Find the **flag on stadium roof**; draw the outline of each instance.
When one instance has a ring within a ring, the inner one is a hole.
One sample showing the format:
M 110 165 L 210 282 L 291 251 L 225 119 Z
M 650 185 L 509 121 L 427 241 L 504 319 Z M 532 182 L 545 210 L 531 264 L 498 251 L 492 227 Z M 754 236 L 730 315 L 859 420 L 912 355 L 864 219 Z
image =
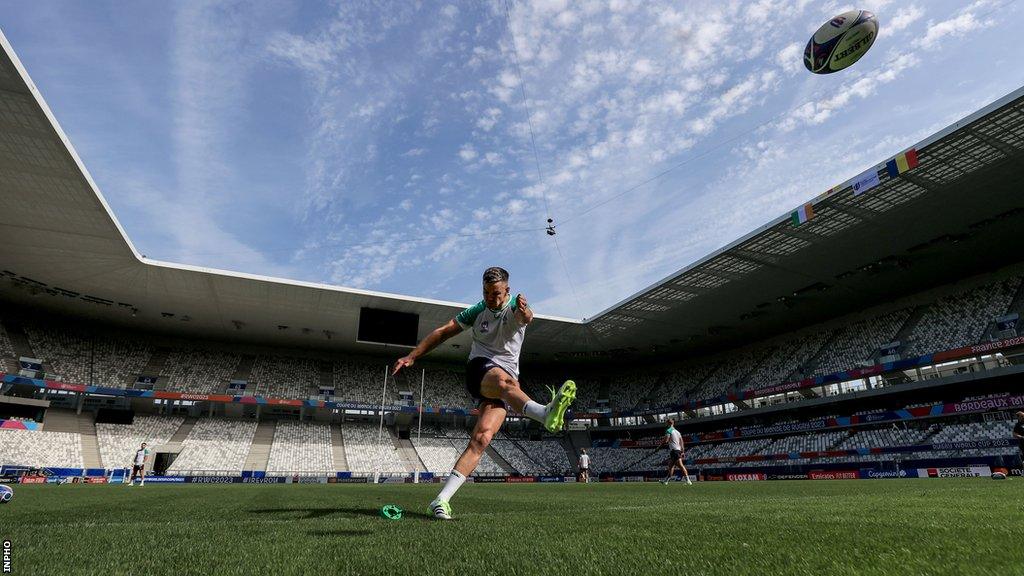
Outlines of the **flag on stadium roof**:
M 857 177 L 853 183 L 852 187 L 854 196 L 859 195 L 873 188 L 879 184 L 879 177 L 876 168 L 872 168 Z
M 889 176 L 893 178 L 905 172 L 918 166 L 917 150 L 912 148 L 888 161 L 886 165 Z
M 813 218 L 814 216 L 813 206 L 809 203 L 800 207 L 791 214 L 791 221 L 794 226 L 801 224 Z

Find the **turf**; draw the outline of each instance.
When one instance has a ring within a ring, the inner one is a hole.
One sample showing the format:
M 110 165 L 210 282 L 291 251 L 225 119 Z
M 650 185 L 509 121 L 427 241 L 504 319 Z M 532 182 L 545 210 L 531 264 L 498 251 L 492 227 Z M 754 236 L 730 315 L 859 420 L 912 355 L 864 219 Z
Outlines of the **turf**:
M 1020 574 L 1024 567 L 1024 481 L 995 482 L 987 479 L 819 481 L 675 484 L 466 485 L 452 502 L 456 519 L 448 523 L 430 520 L 424 512 L 438 485 L 150 485 L 140 489 L 115 485 L 17 486 L 15 501 L 0 508 L 0 538 L 12 540 L 13 574 L 434 574 L 721 574 L 725 575 Z M 407 510 L 405 519 L 390 522 L 377 515 L 384 503 L 395 503 Z

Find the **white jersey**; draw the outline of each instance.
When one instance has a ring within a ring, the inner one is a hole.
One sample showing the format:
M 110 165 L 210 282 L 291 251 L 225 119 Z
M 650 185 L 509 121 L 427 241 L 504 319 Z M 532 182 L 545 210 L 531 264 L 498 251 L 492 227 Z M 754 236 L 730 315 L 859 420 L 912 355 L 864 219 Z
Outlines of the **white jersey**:
M 666 431 L 666 436 L 668 440 L 669 449 L 672 450 L 682 451 L 683 445 L 682 435 L 673 427 L 669 427 Z
M 146 449 L 139 449 L 136 453 L 134 460 L 134 464 L 137 466 L 141 466 L 144 465 L 146 457 L 148 456 L 149 452 L 148 448 Z
M 582 454 L 579 459 L 579 465 L 581 469 L 589 469 L 589 455 L 585 454 Z
M 473 338 L 469 359 L 484 357 L 495 363 L 515 378 L 519 378 L 519 356 L 526 329 L 526 324 L 521 323 L 515 313 L 517 306 L 517 296 L 509 299 L 503 308 L 496 311 L 488 309 L 483 301 L 460 312 L 456 317 L 456 321 L 463 330 L 471 329 Z

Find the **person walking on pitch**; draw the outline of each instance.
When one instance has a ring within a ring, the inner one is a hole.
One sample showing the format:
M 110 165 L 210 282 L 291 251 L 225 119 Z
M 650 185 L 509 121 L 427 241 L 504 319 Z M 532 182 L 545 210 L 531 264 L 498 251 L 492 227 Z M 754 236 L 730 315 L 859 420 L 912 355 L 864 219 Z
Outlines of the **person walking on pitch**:
M 133 486 L 136 477 L 140 477 L 140 486 L 144 486 L 145 480 L 145 466 L 150 452 L 145 442 L 144 441 L 136 452 L 133 461 L 133 465 L 130 479 L 127 486 Z
M 546 405 L 533 401 L 521 388 L 519 382 L 519 357 L 527 326 L 532 322 L 534 315 L 522 293 L 512 298 L 508 284 L 509 274 L 502 268 L 490 267 L 483 274 L 483 300 L 459 313 L 455 318 L 431 332 L 406 356 L 395 362 L 392 375 L 407 367 L 445 341 L 465 330 L 472 330 L 473 340 L 466 372 L 466 389 L 478 402 L 478 418 L 467 447 L 457 461 L 438 496 L 429 504 L 430 512 L 437 519 L 452 519 L 452 510 L 449 501 L 476 467 L 491 440 L 503 423 L 510 409 L 540 423 L 550 432 L 562 431 L 566 411 L 576 397 L 576 384 L 568 379 L 557 391 L 551 388 L 551 400 Z
M 677 467 L 681 470 L 686 481 L 687 485 L 692 485 L 688 472 L 683 460 L 684 456 L 682 435 L 674 428 L 675 420 L 669 418 L 663 444 L 667 443 L 670 451 L 668 474 L 663 481 L 663 485 L 667 485 L 674 476 Z

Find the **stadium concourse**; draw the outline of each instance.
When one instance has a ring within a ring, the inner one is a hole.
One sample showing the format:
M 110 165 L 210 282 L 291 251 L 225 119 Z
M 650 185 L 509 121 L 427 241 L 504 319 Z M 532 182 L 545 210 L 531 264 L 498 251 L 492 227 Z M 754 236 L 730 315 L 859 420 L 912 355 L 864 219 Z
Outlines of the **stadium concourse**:
M 1020 385 L 1024 347 L 1018 320 L 1024 305 L 1024 266 L 1018 237 L 1024 218 L 1019 196 L 1024 180 L 1024 89 L 1020 89 L 820 194 L 807 191 L 812 200 L 599 314 L 582 320 L 537 315 L 522 353 L 522 384 L 534 396 L 570 376 L 580 385 L 574 418 L 566 432 L 551 436 L 525 419 L 514 419 L 488 449 L 477 471 L 479 481 L 572 480 L 580 449 L 588 447 L 594 478 L 652 479 L 662 472 L 666 452 L 658 449 L 667 418 L 674 418 L 688 445 L 687 464 L 700 479 L 827 478 L 986 475 L 998 467 L 1020 474 L 1019 452 L 1011 434 L 1013 413 L 1024 405 Z M 468 335 L 453 338 L 397 381 L 385 380 L 386 367 L 433 327 L 449 320 L 466 305 L 194 267 L 148 259 L 133 247 L 7 40 L 0 35 L 0 178 L 0 372 L 0 476 L 37 482 L 45 476 L 103 481 L 117 478 L 140 443 L 153 449 L 151 481 L 307 481 L 428 480 L 450 470 L 475 419 L 462 382 Z

